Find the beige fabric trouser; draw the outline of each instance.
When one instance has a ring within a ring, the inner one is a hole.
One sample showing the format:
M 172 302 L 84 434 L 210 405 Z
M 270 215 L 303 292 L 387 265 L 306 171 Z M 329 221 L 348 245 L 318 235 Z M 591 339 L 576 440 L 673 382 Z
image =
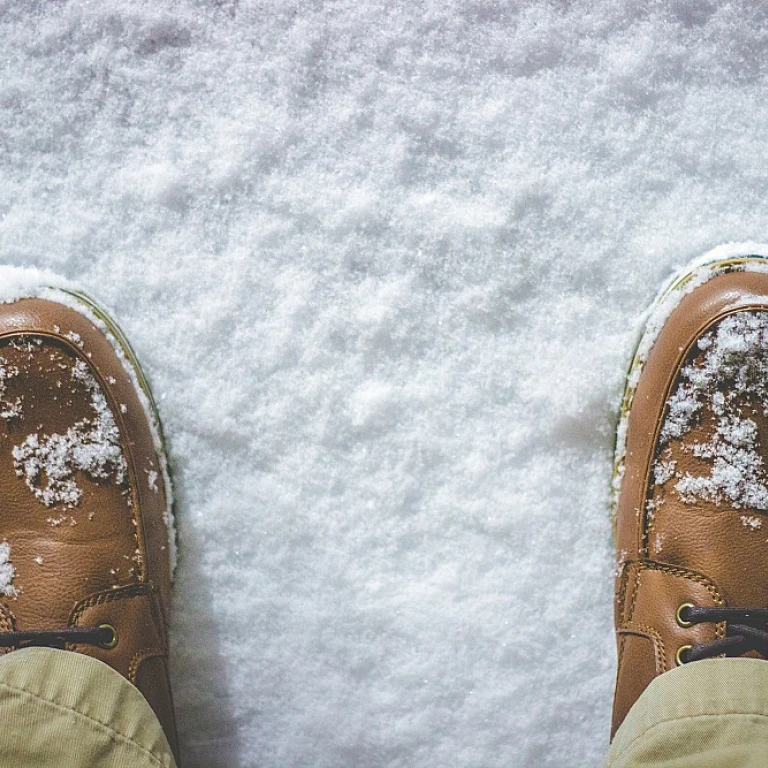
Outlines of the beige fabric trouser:
M 100 661 L 73 652 L 43 648 L 30 648 L 17 651 L 0 657 L 0 768 L 176 768 L 173 756 L 158 720 L 140 692 L 119 674 Z
M 139 691 L 106 664 L 80 654 L 45 648 L 29 648 L 0 657 L 0 768 L 177 768 L 157 717 Z M 635 703 L 612 742 L 606 764 L 608 768 L 756 768 L 768 765 L 768 663 L 762 660 L 738 658 L 704 660 L 683 666 L 657 677 Z
M 755 768 L 768 766 L 768 661 L 748 658 L 724 658 L 698 661 L 675 669 L 655 678 L 633 706 L 618 731 L 611 745 L 606 764 L 607 768 Z

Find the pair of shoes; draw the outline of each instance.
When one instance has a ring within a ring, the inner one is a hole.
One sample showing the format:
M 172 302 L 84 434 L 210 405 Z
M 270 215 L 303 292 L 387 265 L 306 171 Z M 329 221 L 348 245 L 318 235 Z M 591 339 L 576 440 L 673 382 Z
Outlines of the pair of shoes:
M 174 753 L 178 756 L 175 718 L 169 677 L 167 625 L 175 544 L 171 513 L 171 493 L 159 423 L 146 382 L 123 335 L 105 313 L 87 297 L 68 287 L 53 287 L 47 278 L 30 285 L 26 271 L 0 270 L 0 422 L 0 650 L 3 654 L 33 645 L 50 646 L 85 654 L 109 665 L 137 687 L 157 714 Z
M 141 371 L 123 335 L 103 311 L 82 294 L 65 287 L 30 287 L 9 271 L 0 271 L 0 285 L 11 285 L 0 308 L 0 491 L 4 500 L 0 522 L 0 654 L 31 645 L 48 645 L 82 653 L 103 661 L 135 685 L 153 707 L 177 756 L 178 750 L 168 667 L 167 623 L 174 551 L 170 485 L 157 415 Z M 614 478 L 617 553 L 616 616 L 618 667 L 612 733 L 650 681 L 680 664 L 721 655 L 768 655 L 768 461 L 768 257 L 739 247 L 714 252 L 679 274 L 657 299 L 629 372 L 618 433 Z
M 614 503 L 617 564 L 615 615 L 618 661 L 612 736 L 635 701 L 654 678 L 683 664 L 720 656 L 768 656 L 768 323 L 768 251 L 757 246 L 731 246 L 715 250 L 678 274 L 656 299 L 629 372 L 618 433 L 614 474 Z

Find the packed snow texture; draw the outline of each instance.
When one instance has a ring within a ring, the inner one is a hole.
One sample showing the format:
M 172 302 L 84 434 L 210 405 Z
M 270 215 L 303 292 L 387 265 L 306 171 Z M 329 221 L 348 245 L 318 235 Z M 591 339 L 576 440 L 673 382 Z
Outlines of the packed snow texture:
M 728 316 L 698 340 L 693 358 L 682 369 L 679 382 L 668 403 L 668 410 L 660 435 L 661 452 L 654 465 L 654 477 L 657 485 L 663 485 L 674 477 L 677 481 L 674 487 L 684 502 L 693 503 L 702 500 L 728 504 L 732 508 L 749 508 L 762 511 L 768 510 L 768 483 L 756 422 L 745 414 L 757 412 L 768 416 L 768 313 L 746 311 Z M 708 461 L 709 474 L 701 476 L 677 471 L 676 463 L 667 457 L 669 442 L 681 441 L 682 449 Z M 691 431 L 708 418 L 715 419 L 714 429 L 710 439 L 703 441 Z
M 670 270 L 722 242 L 766 239 L 768 167 L 759 159 L 768 141 L 768 7 L 761 3 L 696 0 L 541 0 L 339 1 L 174 0 L 63 0 L 2 4 L 0 28 L 0 261 L 52 270 L 81 283 L 120 319 L 151 379 L 167 431 L 177 491 L 180 544 L 172 630 L 174 686 L 185 766 L 236 766 L 599 766 L 607 746 L 614 668 L 609 497 L 613 436 L 625 372 L 642 314 Z
M 78 505 L 82 496 L 82 490 L 77 483 L 75 475 L 79 470 L 94 479 L 110 479 L 119 485 L 125 482 L 127 466 L 121 447 L 121 437 L 105 395 L 86 363 L 77 359 L 70 370 L 71 379 L 82 384 L 89 393 L 93 416 L 76 422 L 63 434 L 29 434 L 20 445 L 13 446 L 12 454 L 16 474 L 23 479 L 30 491 L 47 507 L 58 506 L 70 508 Z

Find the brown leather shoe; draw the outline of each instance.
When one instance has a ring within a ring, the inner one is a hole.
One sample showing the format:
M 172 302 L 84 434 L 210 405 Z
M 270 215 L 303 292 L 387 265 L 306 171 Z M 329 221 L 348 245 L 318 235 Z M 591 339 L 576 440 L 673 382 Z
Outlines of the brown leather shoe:
M 618 665 L 612 734 L 617 730 L 633 703 L 655 677 L 680 665 L 708 657 L 749 655 L 765 658 L 768 654 L 768 338 L 768 259 L 735 245 L 712 253 L 678 275 L 657 300 L 629 373 L 618 436 L 614 481 L 616 538 L 618 555 L 615 612 L 618 652 Z
M 0 304 L 0 496 L 3 500 L 0 526 L 0 654 L 30 645 L 47 645 L 71 650 L 102 660 L 140 689 L 158 716 L 178 760 L 178 748 L 168 666 L 167 618 L 170 598 L 173 538 L 169 485 L 159 427 L 149 391 L 127 342 L 112 321 L 84 295 L 61 290 L 34 290 L 33 297 Z

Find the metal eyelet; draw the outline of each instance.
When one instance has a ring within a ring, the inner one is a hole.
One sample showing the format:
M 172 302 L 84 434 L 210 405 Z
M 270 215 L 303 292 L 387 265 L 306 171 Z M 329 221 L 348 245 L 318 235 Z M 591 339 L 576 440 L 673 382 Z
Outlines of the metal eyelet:
M 679 626 L 686 628 L 692 626 L 693 622 L 683 620 L 681 614 L 684 608 L 694 608 L 695 606 L 690 603 L 683 603 L 678 607 L 676 615 L 676 620 Z
M 107 630 L 111 631 L 112 635 L 111 639 L 107 642 L 99 643 L 99 646 L 105 649 L 112 649 L 116 647 L 118 643 L 117 630 L 110 624 L 105 624 L 107 623 L 99 625 L 99 629 Z
M 683 654 L 687 653 L 688 651 L 692 649 L 693 645 L 685 645 L 680 647 L 677 651 L 675 656 L 677 665 L 681 666 L 687 663 L 683 658 Z

